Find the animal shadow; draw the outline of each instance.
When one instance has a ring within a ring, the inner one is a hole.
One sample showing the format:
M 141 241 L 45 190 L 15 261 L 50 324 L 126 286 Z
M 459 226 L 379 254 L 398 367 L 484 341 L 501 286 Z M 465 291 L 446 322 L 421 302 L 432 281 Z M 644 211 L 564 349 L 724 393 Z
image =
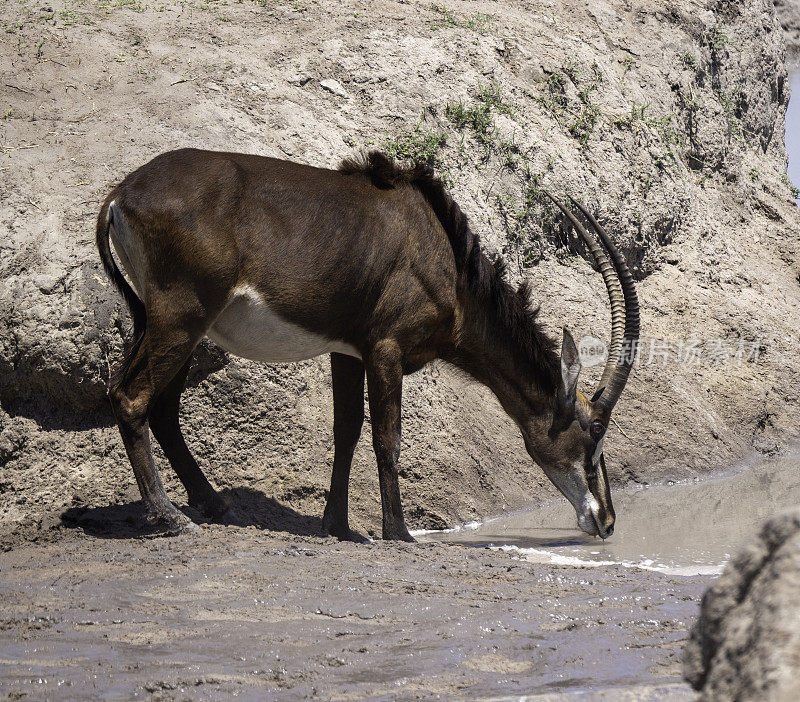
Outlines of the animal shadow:
M 234 526 L 241 527 L 253 526 L 257 528 L 277 532 L 285 532 L 301 536 L 327 536 L 322 528 L 322 518 L 301 513 L 256 489 L 244 486 L 220 491 L 238 516 Z M 90 507 L 80 506 L 67 508 L 61 515 L 61 524 L 68 528 L 81 529 L 84 533 L 101 538 L 122 539 L 160 535 L 160 531 L 147 524 L 143 517 L 144 508 L 140 500 L 129 503 Z M 196 523 L 209 523 L 196 510 L 185 505 L 178 505 L 179 509 Z

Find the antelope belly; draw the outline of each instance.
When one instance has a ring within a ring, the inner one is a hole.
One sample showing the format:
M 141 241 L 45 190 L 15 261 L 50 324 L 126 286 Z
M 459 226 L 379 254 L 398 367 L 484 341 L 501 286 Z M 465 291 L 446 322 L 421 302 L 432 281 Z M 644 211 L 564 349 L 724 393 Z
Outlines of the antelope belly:
M 356 348 L 342 341 L 328 339 L 287 321 L 274 312 L 255 289 L 249 286 L 240 286 L 234 292 L 228 304 L 207 333 L 209 338 L 231 353 L 247 359 L 268 362 L 288 362 L 308 359 L 325 353 L 336 352 L 360 358 L 360 354 Z

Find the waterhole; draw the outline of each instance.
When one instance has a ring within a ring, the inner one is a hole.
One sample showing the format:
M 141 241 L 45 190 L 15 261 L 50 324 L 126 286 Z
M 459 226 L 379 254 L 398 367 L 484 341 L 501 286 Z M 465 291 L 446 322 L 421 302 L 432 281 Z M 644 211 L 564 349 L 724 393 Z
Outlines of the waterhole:
M 445 531 L 421 533 L 418 538 L 514 550 L 529 560 L 577 566 L 600 566 L 616 564 L 655 570 L 676 575 L 712 574 L 720 572 L 731 555 L 755 536 L 766 518 L 784 508 L 800 504 L 800 449 L 795 448 L 781 457 L 752 459 L 741 463 L 730 471 L 705 480 L 616 490 L 613 499 L 617 520 L 614 535 L 605 541 L 585 534 L 577 528 L 574 509 L 563 499 L 554 500 L 529 510 L 508 514 Z

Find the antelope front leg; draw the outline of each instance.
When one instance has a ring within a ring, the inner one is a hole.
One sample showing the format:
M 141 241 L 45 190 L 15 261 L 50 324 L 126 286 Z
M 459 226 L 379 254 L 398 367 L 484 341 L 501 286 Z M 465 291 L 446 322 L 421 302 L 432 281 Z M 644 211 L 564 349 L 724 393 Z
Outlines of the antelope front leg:
M 359 359 L 332 352 L 331 357 L 332 385 L 334 408 L 334 438 L 335 448 L 330 490 L 323 517 L 323 528 L 331 535 L 343 540 L 362 542 L 366 541 L 363 537 L 350 529 L 348 518 L 348 492 L 350 472 L 354 451 L 360 436 L 364 417 L 364 366 Z
M 377 459 L 383 518 L 383 539 L 390 540 L 415 541 L 409 533 L 404 520 L 400 494 L 397 467 L 400 449 L 401 430 L 402 370 L 402 355 L 397 343 L 386 340 L 378 343 L 365 360 L 374 449 Z

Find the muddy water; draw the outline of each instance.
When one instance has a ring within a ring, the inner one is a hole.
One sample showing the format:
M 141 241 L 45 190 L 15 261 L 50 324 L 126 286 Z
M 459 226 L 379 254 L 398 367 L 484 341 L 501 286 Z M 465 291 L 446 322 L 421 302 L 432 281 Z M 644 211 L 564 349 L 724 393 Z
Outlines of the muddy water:
M 731 554 L 748 541 L 768 516 L 783 508 L 800 503 L 800 448 L 778 458 L 745 461 L 731 471 L 700 482 L 680 483 L 616 491 L 613 497 L 618 520 L 614 535 L 605 541 L 584 534 L 576 528 L 574 511 L 565 500 L 557 500 L 527 511 L 504 515 L 479 524 L 466 525 L 451 531 L 427 533 L 419 538 L 441 541 L 493 546 L 516 551 L 530 560 L 571 565 L 602 565 L 619 564 L 661 571 L 674 575 L 711 574 L 720 572 Z
M 788 174 L 793 184 L 800 187 L 800 72 L 794 72 L 790 77 L 790 85 L 791 95 L 786 115 L 785 134 L 785 143 L 789 161 Z

